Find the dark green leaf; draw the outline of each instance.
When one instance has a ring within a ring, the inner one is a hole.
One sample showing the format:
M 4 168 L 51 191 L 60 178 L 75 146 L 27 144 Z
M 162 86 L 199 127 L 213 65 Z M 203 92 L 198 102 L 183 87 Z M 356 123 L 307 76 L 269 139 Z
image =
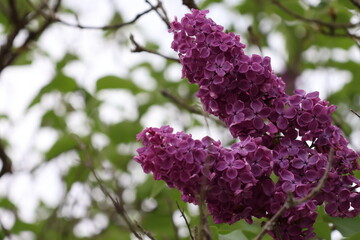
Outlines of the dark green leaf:
M 66 129 L 66 122 L 64 118 L 64 117 L 59 116 L 52 110 L 50 110 L 43 115 L 40 126 L 43 127 L 50 127 L 61 130 Z
M 78 57 L 75 55 L 70 53 L 66 53 L 62 59 L 56 64 L 56 68 L 59 72 L 60 71 L 69 63 L 75 60 L 78 60 Z
M 350 237 L 356 234 L 360 233 L 360 228 L 359 230 L 360 222 L 360 216 L 358 216 L 354 218 L 343 218 L 331 217 L 327 217 L 334 225 L 336 229 L 340 231 L 342 235 L 346 237 Z
M 131 91 L 134 93 L 138 93 L 140 90 L 134 83 L 129 80 L 114 76 L 106 76 L 99 79 L 96 84 L 96 90 L 99 91 L 105 89 L 126 89 Z
M 49 84 L 43 87 L 32 101 L 28 107 L 29 108 L 40 102 L 43 95 L 53 92 L 60 92 L 65 93 L 72 92 L 78 90 L 78 86 L 75 80 L 72 78 L 61 73 L 58 73 Z
M 236 230 L 230 233 L 225 235 L 221 235 L 220 233 L 219 237 L 219 240 L 248 240 L 246 236 L 245 236 L 241 230 Z
M 136 136 L 142 129 L 141 125 L 137 122 L 125 121 L 109 126 L 108 133 L 108 135 L 111 141 L 116 144 L 117 143 L 126 143 L 133 142 L 136 138 Z
M 77 144 L 76 140 L 72 137 L 68 135 L 63 135 L 65 136 L 60 137 L 45 155 L 45 159 L 48 160 L 50 160 L 60 155 L 61 154 L 74 149 L 77 145 Z

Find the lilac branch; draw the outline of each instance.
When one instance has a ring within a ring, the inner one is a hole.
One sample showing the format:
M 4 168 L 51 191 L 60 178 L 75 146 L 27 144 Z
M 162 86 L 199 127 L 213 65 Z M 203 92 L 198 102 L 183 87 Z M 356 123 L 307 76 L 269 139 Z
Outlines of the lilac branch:
M 196 4 L 194 0 L 183 0 L 182 3 L 183 1 L 183 5 L 187 6 L 190 10 L 193 9 L 199 9 L 199 8 Z
M 222 126 L 225 126 L 224 122 L 221 121 L 211 116 L 207 113 L 196 107 L 188 105 L 184 100 L 172 94 L 172 93 L 165 89 L 162 89 L 161 92 L 162 95 L 170 100 L 174 103 L 179 107 L 184 109 L 190 112 L 191 113 L 203 116 L 207 118 L 209 118 L 216 122 L 218 124 Z
M 360 114 L 351 109 L 350 111 L 356 115 L 356 116 L 360 118 Z
M 159 0 L 158 1 L 157 7 L 154 7 L 150 1 L 149 0 L 145 0 L 146 3 L 152 7 L 153 7 L 158 16 L 159 16 L 166 25 L 169 30 L 171 26 L 170 25 L 170 21 L 164 8 L 163 9 L 163 5 L 161 1 Z M 162 12 L 161 14 L 159 10 L 163 11 Z
M 131 20 L 127 22 L 115 24 L 100 26 L 90 26 L 81 24 L 80 22 L 74 23 L 69 22 L 62 19 L 58 17 L 54 11 L 49 10 L 50 13 L 48 13 L 35 6 L 31 1 L 32 0 L 26 0 L 29 5 L 36 11 L 40 13 L 40 15 L 44 18 L 53 22 L 58 22 L 67 26 L 81 29 L 96 30 L 104 30 L 117 29 L 130 25 L 134 23 L 140 18 L 150 12 L 158 8 L 159 8 L 159 4 L 155 6 L 152 6 L 147 10 L 143 12 L 138 14 Z
M 272 230 L 275 225 L 277 221 L 282 215 L 285 211 L 300 204 L 304 203 L 309 200 L 316 196 L 321 190 L 321 189 L 324 185 L 330 171 L 332 167 L 333 158 L 334 150 L 330 148 L 327 167 L 322 177 L 319 181 L 317 185 L 313 188 L 311 192 L 303 198 L 299 199 L 294 199 L 294 196 L 290 193 L 292 192 L 288 192 L 288 196 L 284 204 L 263 227 L 261 231 L 254 240 L 261 240 L 266 233 L 267 232 Z
M 189 223 L 186 217 L 184 212 L 180 207 L 177 201 L 176 203 L 177 207 L 181 214 L 181 215 L 183 218 L 185 222 L 190 235 L 190 239 L 193 240 L 194 240 L 194 236 L 193 236 L 191 228 Z
M 145 52 L 150 53 L 156 55 L 157 55 L 171 61 L 179 62 L 179 59 L 174 58 L 166 56 L 153 50 L 149 49 L 146 48 L 142 46 L 136 42 L 133 35 L 130 35 L 130 41 L 134 44 L 135 48 L 131 51 L 134 52 Z
M 360 26 L 360 22 L 354 24 L 350 23 L 336 23 L 326 22 L 318 19 L 308 18 L 302 16 L 284 6 L 280 1 L 276 0 L 272 0 L 272 2 L 285 12 L 289 14 L 291 16 L 299 20 L 310 23 L 314 23 L 318 25 L 326 27 L 332 29 L 340 28 L 341 29 L 347 29 Z

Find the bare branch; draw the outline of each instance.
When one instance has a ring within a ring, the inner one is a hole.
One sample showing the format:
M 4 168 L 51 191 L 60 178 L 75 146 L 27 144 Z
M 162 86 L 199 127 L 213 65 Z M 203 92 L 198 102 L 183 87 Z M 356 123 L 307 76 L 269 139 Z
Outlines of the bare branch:
M 190 235 L 190 239 L 193 240 L 194 240 L 194 236 L 193 236 L 191 228 L 189 223 L 186 217 L 184 212 L 180 207 L 177 201 L 176 203 L 177 207 L 180 212 L 182 217 L 183 217 L 185 222 Z
M 138 44 L 135 40 L 133 35 L 130 35 L 130 41 L 134 44 L 135 48 L 131 51 L 134 52 L 146 52 L 157 55 L 171 61 L 179 62 L 179 59 L 174 58 L 166 56 L 162 54 L 152 50 L 146 48 Z
M 272 0 L 272 2 L 280 8 L 291 16 L 299 20 L 310 23 L 314 23 L 318 25 L 326 27 L 330 29 L 334 29 L 338 28 L 345 29 L 353 28 L 359 26 L 360 26 L 360 22 L 354 24 L 350 23 L 335 23 L 327 22 L 317 19 L 307 18 L 302 16 L 295 12 L 294 12 L 283 5 L 280 1 L 276 0 Z
M 351 109 L 350 111 L 356 115 L 356 116 L 360 118 L 360 114 Z
M 294 207 L 307 201 L 311 199 L 319 193 L 321 189 L 324 185 L 330 171 L 332 167 L 333 158 L 334 150 L 330 148 L 327 167 L 322 177 L 319 181 L 317 185 L 313 188 L 311 192 L 303 198 L 299 199 L 294 199 L 294 197 L 291 192 L 288 192 L 288 196 L 284 204 L 272 217 L 263 227 L 261 231 L 256 237 L 254 240 L 261 240 L 266 233 L 267 232 L 272 230 L 275 225 L 277 221 L 282 215 L 284 212 L 290 208 Z
M 183 1 L 183 5 L 187 6 L 190 10 L 193 9 L 199 9 L 199 8 L 196 4 L 194 0 L 183 0 L 182 3 Z
M 173 228 L 175 239 L 176 240 L 180 240 L 180 238 L 179 233 L 178 235 L 179 230 L 177 226 L 174 221 L 173 216 L 174 211 L 173 204 L 172 200 L 169 197 L 167 200 L 169 208 L 169 213 L 171 221 L 171 223 Z M 191 233 L 190 234 L 191 236 Z
M 2 143 L 0 141 L 0 156 L 2 163 L 2 168 L 0 172 L 0 177 L 7 173 L 12 173 L 12 164 L 11 160 L 6 153 L 5 149 Z
M 32 0 L 26 0 L 31 7 L 36 11 L 37 11 L 46 19 L 54 22 L 58 22 L 70 27 L 73 27 L 81 29 L 96 30 L 104 30 L 117 29 L 130 25 L 134 23 L 140 18 L 150 12 L 158 8 L 159 6 L 160 5 L 153 6 L 147 10 L 143 12 L 138 14 L 131 20 L 127 22 L 121 23 L 102 26 L 90 26 L 84 25 L 78 22 L 76 23 L 72 23 L 64 20 L 56 16 L 56 12 L 52 11 L 49 12 L 51 13 L 44 12 L 46 11 L 41 10 L 35 6 L 34 5 L 31 1 Z
M 211 116 L 205 112 L 198 108 L 193 106 L 188 105 L 184 100 L 172 94 L 172 93 L 165 89 L 161 89 L 161 94 L 165 97 L 169 99 L 178 106 L 190 112 L 191 113 L 203 116 L 207 118 L 209 118 L 216 122 L 218 124 L 222 126 L 225 126 L 225 124 L 221 121 L 218 119 Z
M 159 0 L 158 1 L 157 7 L 154 7 L 150 1 L 149 0 L 145 0 L 145 2 L 153 8 L 154 8 L 154 9 L 157 14 L 162 20 L 166 25 L 169 30 L 170 28 L 170 22 L 167 16 L 167 14 L 164 8 L 163 7 L 162 2 Z M 159 10 L 159 8 L 162 12 L 161 14 Z
M 360 0 L 350 0 L 353 5 L 360 9 Z
M 105 196 L 106 196 L 110 199 L 113 204 L 115 208 L 117 213 L 123 218 L 129 229 L 138 239 L 143 240 L 142 236 L 140 235 L 136 229 L 136 228 L 128 216 L 123 206 L 123 205 L 118 198 L 115 199 L 108 191 L 104 186 L 102 183 L 102 180 L 99 178 L 94 169 L 91 168 L 91 172 L 92 172 L 96 180 Z

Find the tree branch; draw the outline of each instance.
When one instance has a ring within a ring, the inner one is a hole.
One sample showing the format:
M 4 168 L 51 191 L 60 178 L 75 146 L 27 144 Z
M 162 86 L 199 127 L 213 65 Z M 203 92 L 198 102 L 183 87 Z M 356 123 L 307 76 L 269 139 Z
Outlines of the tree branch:
M 351 109 L 349 110 L 356 115 L 356 116 L 360 118 L 360 114 Z
M 156 9 L 149 0 L 145 0 L 146 3 L 152 7 L 153 7 L 158 16 L 159 16 L 166 25 L 169 30 L 171 26 L 170 25 L 170 21 L 164 8 L 163 7 L 162 2 L 160 0 L 156 1 L 158 2 Z M 160 11 L 157 9 L 159 9 L 163 12 L 161 14 Z
M 150 49 L 148 49 L 138 44 L 135 40 L 133 35 L 131 33 L 130 37 L 130 41 L 134 44 L 135 48 L 132 50 L 130 51 L 135 52 L 145 52 L 157 55 L 171 61 L 179 62 L 179 59 L 174 58 L 166 56 L 162 54 L 157 52 Z
M 196 4 L 194 0 L 182 0 L 183 5 L 187 6 L 190 10 L 193 9 L 199 9 L 199 8 Z
M 360 0 L 350 0 L 353 5 L 360 9 Z
M 300 15 L 284 6 L 280 1 L 276 0 L 272 0 L 272 2 L 285 12 L 289 14 L 291 16 L 297 19 L 301 20 L 305 22 L 313 23 L 332 29 L 340 28 L 343 29 L 347 29 L 355 27 L 360 26 L 360 22 L 354 24 L 350 23 L 335 23 L 327 22 L 317 19 L 307 18 Z
M 12 164 L 11 160 L 6 153 L 5 149 L 2 143 L 0 141 L 0 156 L 2 163 L 2 168 L 0 172 L 0 177 L 7 173 L 12 173 Z
M 58 22 L 67 26 L 81 29 L 96 30 L 104 30 L 117 29 L 130 25 L 134 23 L 140 18 L 150 12 L 160 7 L 158 6 L 160 5 L 153 6 L 147 10 L 143 12 L 138 14 L 131 20 L 127 22 L 121 23 L 102 26 L 90 26 L 84 25 L 78 22 L 76 23 L 72 23 L 64 20 L 56 16 L 56 12 L 50 10 L 50 14 L 43 11 L 44 10 L 40 10 L 30 1 L 32 0 L 26 0 L 31 7 L 36 11 L 37 11 L 46 19 L 54 22 Z
M 304 203 L 309 200 L 311 199 L 319 193 L 324 185 L 330 171 L 332 167 L 333 158 L 334 150 L 330 148 L 327 167 L 322 177 L 319 181 L 317 185 L 313 188 L 311 192 L 303 198 L 299 199 L 294 199 L 294 197 L 291 192 L 286 193 L 288 196 L 284 204 L 273 216 L 263 227 L 261 231 L 256 237 L 254 240 L 261 240 L 266 233 L 267 232 L 272 230 L 275 225 L 277 221 L 282 215 L 285 211 L 300 204 Z
M 194 236 L 193 236 L 191 228 L 189 223 L 186 217 L 184 212 L 180 207 L 177 201 L 176 203 L 177 207 L 181 214 L 181 215 L 183 218 L 186 224 L 187 228 L 189 232 L 190 238 L 192 240 L 194 240 Z

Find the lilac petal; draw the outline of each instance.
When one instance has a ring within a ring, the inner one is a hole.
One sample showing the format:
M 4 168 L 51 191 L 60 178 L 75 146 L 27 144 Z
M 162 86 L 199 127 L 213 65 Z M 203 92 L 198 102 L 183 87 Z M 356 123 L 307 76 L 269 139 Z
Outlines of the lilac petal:
M 305 172 L 305 176 L 307 180 L 308 179 L 310 181 L 314 181 L 318 179 L 318 172 L 314 170 L 309 170 Z
M 301 159 L 297 158 L 292 161 L 292 166 L 297 169 L 302 169 L 304 167 L 304 163 Z
M 260 111 L 259 115 L 263 118 L 265 118 L 269 116 L 271 112 L 271 108 L 267 107 L 265 107 Z
M 226 72 L 221 68 L 220 68 L 216 69 L 217 76 L 218 75 L 222 77 L 225 76 Z
M 304 112 L 300 117 L 301 121 L 308 123 L 310 123 L 313 119 L 313 118 L 312 114 L 308 113 L 309 112 Z
M 233 162 L 233 168 L 240 169 L 244 168 L 245 166 L 245 162 L 241 160 L 237 160 Z
M 238 174 L 237 170 L 232 168 L 228 168 L 226 172 L 226 176 L 231 179 L 232 179 L 236 178 Z
M 294 118 L 297 114 L 296 109 L 293 107 L 289 107 L 291 108 L 288 108 L 285 112 L 284 116 L 289 119 L 290 119 Z
M 310 121 L 308 128 L 311 130 L 317 130 L 319 124 L 318 123 L 315 119 L 311 122 Z
M 285 192 L 289 192 L 287 191 L 294 192 L 295 188 L 295 185 L 289 182 L 284 182 L 281 187 L 283 188 L 281 189 Z
M 283 180 L 290 181 L 294 180 L 294 176 L 293 173 L 285 169 L 282 169 L 280 172 L 280 176 Z
M 251 56 L 251 61 L 254 63 L 261 63 L 262 61 L 262 57 L 260 55 L 254 54 Z
M 217 55 L 215 59 L 215 63 L 219 65 L 223 65 L 224 61 L 225 63 L 225 58 L 224 54 L 221 53 Z
M 246 73 L 249 69 L 249 65 L 245 63 L 246 64 L 241 64 L 239 67 L 238 71 L 241 73 Z
M 245 79 L 241 80 L 239 82 L 239 87 L 242 91 L 246 91 L 250 89 L 251 85 L 249 81 Z
M 252 183 L 254 180 L 253 175 L 251 173 L 247 172 L 242 172 L 239 174 L 239 178 L 243 183 L 247 184 L 248 183 Z
M 230 63 L 228 61 L 224 62 L 224 64 L 222 65 L 222 69 L 224 69 L 226 71 L 228 71 L 232 69 L 234 67 L 230 64 L 232 63 Z
M 260 112 L 263 107 L 262 103 L 260 101 L 256 100 L 254 102 L 253 100 L 250 104 L 251 108 L 255 111 L 253 112 L 258 112 L 256 113 Z
M 324 123 L 325 123 L 330 121 L 330 117 L 328 115 L 324 114 L 320 114 L 316 116 L 316 118 L 319 122 Z
M 224 170 L 228 167 L 228 163 L 224 161 L 221 161 L 216 164 L 216 169 L 219 171 L 223 171 Z
M 274 182 L 270 179 L 267 179 L 262 182 L 262 187 L 265 194 L 265 195 L 270 196 L 273 194 L 275 186 Z
M 276 123 L 278 128 L 282 130 L 286 129 L 288 125 L 288 120 L 285 118 L 281 116 L 277 119 Z
M 311 110 L 313 107 L 313 101 L 309 99 L 306 99 L 302 101 L 302 108 L 307 111 Z
M 327 212 L 330 216 L 331 215 L 335 214 L 338 210 L 338 205 L 335 203 L 328 203 L 325 207 L 326 214 Z
M 246 151 L 250 152 L 254 152 L 256 149 L 256 144 L 251 142 L 245 145 L 245 147 Z
M 315 155 L 311 156 L 308 160 L 309 164 L 312 165 L 316 164 L 318 160 L 319 159 L 317 155 Z
M 259 130 L 263 128 L 265 124 L 264 123 L 264 122 L 261 118 L 257 117 L 256 116 L 253 120 L 253 126 L 257 129 Z
M 319 96 L 319 92 L 317 91 L 313 91 L 315 92 L 311 92 L 307 94 L 306 93 L 306 97 L 312 99 L 320 97 Z
M 253 71 L 258 72 L 260 72 L 263 68 L 260 64 L 256 63 L 252 63 L 251 67 Z

